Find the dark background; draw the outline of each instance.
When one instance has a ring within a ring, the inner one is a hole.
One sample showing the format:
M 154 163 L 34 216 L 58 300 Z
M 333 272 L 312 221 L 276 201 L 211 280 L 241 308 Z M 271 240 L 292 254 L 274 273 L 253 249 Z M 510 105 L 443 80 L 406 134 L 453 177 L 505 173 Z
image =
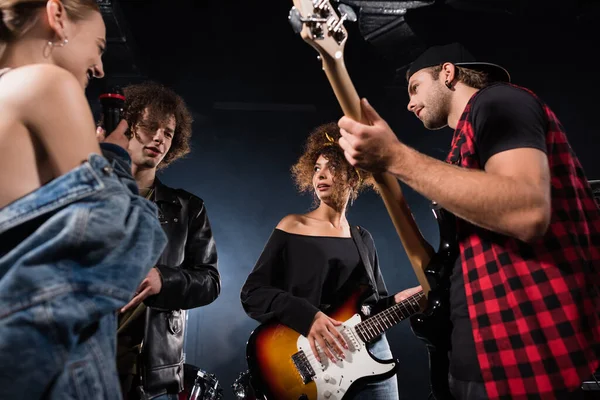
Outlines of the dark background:
M 304 139 L 314 126 L 340 118 L 341 112 L 314 50 L 293 33 L 286 19 L 292 1 L 183 1 L 124 1 L 101 1 L 108 27 L 109 45 L 105 60 L 107 78 L 90 86 L 88 96 L 94 111 L 98 112 L 97 96 L 105 85 L 122 84 L 150 79 L 170 86 L 186 100 L 195 117 L 192 152 L 159 175 L 167 185 L 186 189 L 205 200 L 217 243 L 222 284 L 222 294 L 212 305 L 190 311 L 186 345 L 186 362 L 218 376 L 226 399 L 234 399 L 230 386 L 245 367 L 245 343 L 257 323 L 246 316 L 239 301 L 240 289 L 277 222 L 286 214 L 308 212 L 313 199 L 297 194 L 288 171 L 301 152 Z M 453 132 L 449 129 L 427 132 L 413 115 L 406 111 L 407 95 L 394 74 L 428 44 L 460 40 L 480 59 L 500 63 L 510 71 L 514 82 L 534 90 L 559 116 L 590 180 L 600 178 L 600 139 L 597 128 L 600 83 L 597 70 L 598 8 L 592 2 L 490 1 L 447 1 L 409 11 L 404 18 L 377 15 L 377 10 L 400 8 L 400 2 L 350 1 L 359 15 L 359 22 L 347 25 L 350 34 L 345 53 L 346 65 L 358 91 L 386 118 L 401 140 L 434 157 L 444 159 Z M 366 192 L 349 211 L 349 220 L 368 229 L 375 239 L 385 280 L 391 294 L 416 284 L 415 276 L 379 196 Z M 428 392 L 426 347 L 414 337 L 406 320 L 387 333 L 394 354 L 400 361 L 398 375 L 401 399 L 427 399 Z M 438 230 L 427 200 L 404 186 L 405 193 L 420 228 L 435 247 L 438 243 Z

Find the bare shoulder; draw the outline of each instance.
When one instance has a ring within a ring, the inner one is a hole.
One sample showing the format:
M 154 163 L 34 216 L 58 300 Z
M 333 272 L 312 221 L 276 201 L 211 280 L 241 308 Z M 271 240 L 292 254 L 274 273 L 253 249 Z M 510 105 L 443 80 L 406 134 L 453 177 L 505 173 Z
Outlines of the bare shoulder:
M 74 103 L 87 103 L 83 89 L 75 77 L 66 70 L 51 64 L 35 64 L 17 68 L 8 72 L 0 80 L 0 100 L 4 106 L 15 109 L 15 111 L 23 111 L 24 115 L 29 115 L 31 110 L 39 111 L 40 107 L 57 106 L 61 105 L 65 107 Z
M 52 132 L 60 135 L 88 131 L 94 137 L 94 120 L 83 87 L 71 73 L 64 69 L 51 64 L 34 64 L 16 68 L 8 72 L 0 80 L 1 103 L 8 109 L 12 110 L 19 120 L 35 132 Z
M 34 64 L 17 68 L 6 73 L 0 81 L 0 98 L 3 103 L 24 106 L 38 105 L 43 102 L 51 102 L 56 101 L 60 102 L 67 101 L 74 97 L 78 99 L 85 98 L 84 90 L 74 76 L 69 72 L 57 66 L 50 64 Z
M 276 228 L 290 233 L 295 233 L 300 227 L 304 225 L 304 216 L 300 214 L 289 214 L 282 218 L 278 224 Z
M 95 127 L 93 116 L 82 86 L 70 72 L 53 65 L 37 64 L 16 68 L 6 73 L 0 80 L 0 106 L 11 118 L 13 124 L 22 126 L 35 137 L 39 139 L 39 150 L 53 167 L 52 176 L 59 176 L 71 170 L 93 153 L 101 154 L 94 131 Z

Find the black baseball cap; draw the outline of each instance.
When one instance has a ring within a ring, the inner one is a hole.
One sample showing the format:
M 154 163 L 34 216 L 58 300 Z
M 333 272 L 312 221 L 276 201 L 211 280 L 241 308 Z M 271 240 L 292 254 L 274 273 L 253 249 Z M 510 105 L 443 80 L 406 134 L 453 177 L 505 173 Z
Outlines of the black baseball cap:
M 449 62 L 455 65 L 487 73 L 490 81 L 497 81 L 510 82 L 510 75 L 506 69 L 496 64 L 485 62 L 479 62 L 459 43 L 452 43 L 443 45 L 433 46 L 429 48 L 418 57 L 414 62 L 410 64 L 406 78 L 408 81 L 412 75 L 422 69 L 439 65 L 444 63 Z

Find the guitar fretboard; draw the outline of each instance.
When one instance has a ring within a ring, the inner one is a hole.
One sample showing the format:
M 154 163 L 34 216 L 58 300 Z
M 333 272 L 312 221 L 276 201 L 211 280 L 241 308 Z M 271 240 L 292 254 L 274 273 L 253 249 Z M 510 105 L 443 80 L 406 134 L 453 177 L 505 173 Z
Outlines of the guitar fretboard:
M 388 329 L 414 314 L 420 310 L 419 301 L 424 297 L 424 292 L 420 291 L 397 304 L 359 323 L 354 328 L 362 340 L 366 343 L 378 336 Z

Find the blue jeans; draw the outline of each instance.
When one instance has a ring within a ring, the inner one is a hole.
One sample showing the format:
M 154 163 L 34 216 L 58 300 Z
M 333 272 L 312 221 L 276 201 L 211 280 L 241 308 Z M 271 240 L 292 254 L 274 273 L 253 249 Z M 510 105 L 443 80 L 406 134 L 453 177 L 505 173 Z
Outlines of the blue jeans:
M 91 154 L 87 162 L 0 210 L 0 399 L 103 399 L 110 400 L 121 399 L 120 387 L 116 369 L 116 311 L 130 300 L 136 288 L 159 257 L 166 243 L 166 238 L 160 225 L 154 204 L 137 195 L 136 184 L 126 166 L 115 162 L 111 164 L 100 155 Z
M 383 381 L 368 384 L 353 397 L 352 400 L 399 400 L 399 395 L 396 375 L 393 376 Z M 384 334 L 380 339 L 373 343 L 367 346 L 371 353 L 377 358 L 383 360 L 388 360 L 393 358 L 388 342 Z

